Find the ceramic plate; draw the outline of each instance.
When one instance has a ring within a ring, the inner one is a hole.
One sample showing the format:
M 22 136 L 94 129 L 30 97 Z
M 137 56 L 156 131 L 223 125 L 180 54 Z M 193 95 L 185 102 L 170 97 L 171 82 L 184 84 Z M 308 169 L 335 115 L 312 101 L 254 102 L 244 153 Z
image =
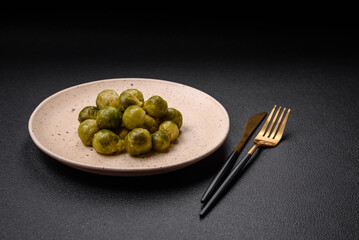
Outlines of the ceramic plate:
M 229 119 L 228 114 L 224 107 L 212 97 L 201 91 L 185 85 L 167 81 L 153 79 L 121 78 L 90 82 L 65 89 L 47 98 L 35 109 L 30 118 L 28 127 L 31 137 L 35 143 L 44 153 L 61 162 L 77 169 L 98 174 L 122 176 L 135 176 L 159 174 L 180 169 L 196 162 L 208 156 L 221 146 L 227 137 L 229 130 Z M 183 122 L 178 139 L 172 143 L 167 153 L 153 153 L 140 157 L 132 157 L 126 152 L 108 156 L 99 154 L 91 147 L 83 145 L 79 138 L 77 130 L 79 123 L 77 119 L 80 111 L 86 106 L 96 106 L 95 101 L 99 92 L 106 89 L 113 89 L 119 93 L 130 88 L 136 88 L 143 93 L 145 100 L 154 95 L 159 95 L 167 101 L 169 107 L 177 108 L 183 114 Z

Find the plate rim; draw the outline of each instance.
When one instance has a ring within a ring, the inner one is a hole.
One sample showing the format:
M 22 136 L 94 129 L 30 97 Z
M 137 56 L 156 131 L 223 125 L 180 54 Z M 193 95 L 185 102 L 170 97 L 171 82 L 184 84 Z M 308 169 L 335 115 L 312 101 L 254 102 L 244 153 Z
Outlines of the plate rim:
M 230 119 L 227 111 L 220 102 L 210 95 L 194 87 L 180 83 L 166 80 L 150 78 L 109 78 L 107 79 L 96 80 L 71 86 L 61 90 L 47 97 L 43 100 L 40 103 L 34 110 L 31 115 L 28 122 L 28 129 L 30 136 L 39 149 L 49 156 L 62 163 L 77 169 L 98 174 L 117 176 L 139 176 L 152 175 L 170 172 L 176 170 L 189 166 L 209 156 L 222 146 L 228 136 L 230 128 Z M 217 145 L 209 151 L 187 161 L 169 165 L 162 167 L 136 168 L 125 168 L 107 167 L 95 166 L 90 164 L 82 163 L 63 157 L 49 150 L 37 139 L 33 129 L 33 125 L 35 116 L 48 101 L 66 91 L 86 85 L 110 81 L 125 81 L 136 81 L 140 80 L 145 81 L 161 82 L 166 84 L 177 85 L 191 88 L 200 92 L 208 97 L 215 102 L 218 106 L 224 110 L 226 127 L 224 136 Z

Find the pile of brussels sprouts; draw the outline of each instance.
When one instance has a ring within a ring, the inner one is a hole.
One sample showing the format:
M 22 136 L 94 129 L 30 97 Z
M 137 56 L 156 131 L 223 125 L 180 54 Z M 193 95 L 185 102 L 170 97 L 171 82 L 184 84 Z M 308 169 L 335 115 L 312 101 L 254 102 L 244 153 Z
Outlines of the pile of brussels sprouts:
M 119 96 L 115 90 L 107 89 L 99 93 L 96 99 L 96 106 L 88 106 L 82 109 L 78 117 L 80 124 L 78 128 L 78 134 L 81 140 L 85 145 L 92 146 L 98 153 L 105 154 L 111 154 L 125 151 L 132 155 L 140 155 L 148 153 L 152 150 L 160 152 L 166 151 L 174 140 L 178 137 L 180 129 L 182 125 L 182 114 L 176 109 L 167 107 L 167 102 L 159 96 L 152 96 L 145 102 L 142 92 L 136 89 L 128 89 L 123 91 Z

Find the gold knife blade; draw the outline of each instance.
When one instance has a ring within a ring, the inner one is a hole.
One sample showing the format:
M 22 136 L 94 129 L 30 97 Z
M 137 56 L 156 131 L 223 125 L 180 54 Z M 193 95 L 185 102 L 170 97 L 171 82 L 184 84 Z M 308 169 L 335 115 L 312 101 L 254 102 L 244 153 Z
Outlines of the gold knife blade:
M 261 112 L 263 113 L 259 113 L 249 118 L 246 123 L 243 135 L 239 143 L 235 149 L 238 152 L 240 152 L 243 148 L 248 139 L 257 127 L 267 114 L 266 112 Z

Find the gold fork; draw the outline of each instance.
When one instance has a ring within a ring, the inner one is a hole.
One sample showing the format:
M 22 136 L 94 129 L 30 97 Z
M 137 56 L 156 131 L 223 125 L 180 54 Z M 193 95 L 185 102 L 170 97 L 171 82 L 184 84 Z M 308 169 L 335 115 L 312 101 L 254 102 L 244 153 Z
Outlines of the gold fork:
M 234 168 L 229 175 L 220 186 L 217 190 L 212 197 L 202 209 L 199 216 L 203 217 L 219 198 L 223 192 L 237 175 L 243 171 L 247 163 L 254 153 L 259 147 L 273 147 L 277 146 L 281 139 L 287 122 L 290 111 L 290 108 L 285 115 L 286 109 L 285 107 L 279 117 L 278 121 L 276 121 L 282 107 L 279 107 L 273 118 L 273 115 L 276 108 L 276 104 L 270 114 L 266 120 L 262 128 L 254 140 L 254 145 L 247 154 Z M 275 123 L 277 122 L 273 130 L 272 129 Z M 284 113 L 285 116 L 283 120 Z M 271 122 L 272 116 L 273 120 Z
M 255 138 L 254 141 L 255 144 L 248 153 L 252 155 L 258 147 L 273 147 L 277 146 L 280 141 L 282 137 L 290 111 L 290 109 L 288 109 L 287 113 L 281 125 L 279 131 L 278 128 L 280 123 L 286 110 L 286 108 L 284 108 L 279 118 L 273 131 L 272 130 L 274 124 L 276 120 L 281 109 L 281 107 L 279 107 L 268 129 L 267 129 L 276 107 L 276 105 L 275 105 L 259 133 Z

